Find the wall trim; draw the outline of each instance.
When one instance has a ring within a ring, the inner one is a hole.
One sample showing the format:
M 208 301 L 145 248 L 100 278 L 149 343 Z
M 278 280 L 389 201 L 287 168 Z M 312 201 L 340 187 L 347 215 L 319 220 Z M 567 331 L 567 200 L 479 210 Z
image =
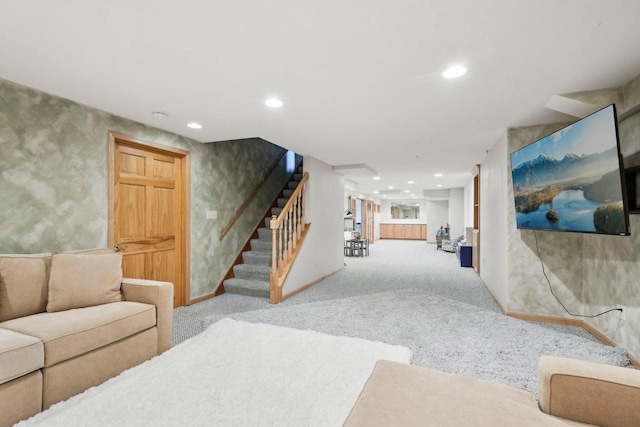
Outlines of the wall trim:
M 588 332 L 602 343 L 609 346 L 618 347 L 617 343 L 609 338 L 594 327 L 582 319 L 568 318 L 544 315 L 531 314 L 518 312 L 512 312 L 505 310 L 496 297 L 492 290 L 480 275 L 478 275 L 496 303 L 504 315 L 526 321 L 531 321 L 580 327 Z M 632 354 L 627 350 L 627 356 L 630 362 L 636 369 L 640 369 L 640 358 L 638 358 Z
M 304 286 L 282 297 L 282 301 L 281 302 L 293 296 L 306 290 L 322 281 L 327 278 L 331 276 L 344 269 L 344 266 L 341 267 L 323 276 L 316 280 L 315 280 Z
M 195 304 L 200 303 L 213 298 L 218 295 L 215 291 L 211 293 L 207 294 L 194 298 L 190 299 L 188 304 L 189 306 Z
M 609 338 L 594 327 L 582 319 L 566 318 L 550 316 L 538 315 L 516 312 L 506 312 L 505 315 L 522 320 L 565 325 L 581 327 L 601 342 L 606 345 L 614 347 L 618 347 L 617 343 Z M 636 369 L 640 369 L 640 360 L 627 351 L 627 355 L 631 363 Z

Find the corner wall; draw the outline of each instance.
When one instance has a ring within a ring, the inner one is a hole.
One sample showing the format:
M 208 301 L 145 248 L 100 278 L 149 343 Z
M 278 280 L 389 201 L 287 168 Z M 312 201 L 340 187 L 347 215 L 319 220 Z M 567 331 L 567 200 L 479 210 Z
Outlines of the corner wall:
M 0 214 L 0 253 L 29 253 L 102 247 L 107 245 L 107 131 L 112 130 L 139 139 L 190 151 L 191 264 L 190 297 L 195 298 L 212 292 L 221 279 L 269 204 L 276 196 L 287 176 L 280 170 L 273 176 L 271 190 L 263 192 L 250 206 L 223 241 L 218 240 L 219 233 L 261 181 L 275 160 L 283 152 L 282 148 L 260 139 L 205 144 L 0 79 L 0 193 L 3 199 Z M 218 210 L 218 220 L 205 220 L 206 210 Z
M 541 260 L 555 292 L 569 310 L 575 314 L 594 315 L 619 304 L 624 306 L 626 320 L 621 320 L 617 310 L 595 318 L 574 317 L 586 322 L 612 341 L 625 348 L 636 357 L 640 356 L 640 238 L 640 215 L 630 215 L 631 236 L 614 236 L 522 230 L 516 228 L 509 158 L 508 154 L 566 125 L 562 123 L 509 129 L 505 139 L 499 140 L 481 165 L 481 276 L 507 311 L 546 316 L 571 318 L 552 295 L 542 271 Z M 592 98 L 588 92 L 579 92 L 580 100 L 602 107 L 615 101 L 619 116 L 640 102 L 640 76 L 620 88 L 594 91 Z M 636 114 L 619 124 L 621 150 L 625 159 L 625 167 L 640 165 L 640 114 Z M 501 251 L 502 235 L 506 235 L 507 250 Z
M 507 207 L 508 197 L 506 177 L 506 171 L 504 164 L 507 148 L 507 137 L 505 132 L 488 152 L 480 168 L 480 249 L 479 263 L 480 267 L 480 275 L 490 289 L 499 304 L 503 309 L 507 309 L 509 304 L 509 294 L 507 272 L 508 267 L 507 256 L 508 246 L 505 225 L 507 221 Z M 470 186 L 473 193 L 473 179 Z
M 285 297 L 344 267 L 343 201 L 344 195 L 344 177 L 334 171 L 331 166 L 310 156 L 304 156 L 304 171 L 309 173 L 309 180 L 306 187 L 304 212 L 306 212 L 306 222 L 311 224 L 304 241 L 289 273 L 283 285 L 283 296 Z

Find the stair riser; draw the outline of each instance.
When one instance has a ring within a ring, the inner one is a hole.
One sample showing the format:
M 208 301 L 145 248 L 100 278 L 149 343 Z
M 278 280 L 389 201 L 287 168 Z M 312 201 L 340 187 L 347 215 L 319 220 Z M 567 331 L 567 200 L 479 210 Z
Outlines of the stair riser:
M 266 240 L 271 241 L 272 237 L 272 233 L 270 229 L 271 228 L 265 227 L 267 228 L 260 228 L 258 229 L 259 239 L 262 240 Z
M 297 173 L 293 175 L 293 180 L 297 181 L 298 182 L 302 181 L 303 175 L 302 173 Z
M 243 260 L 244 264 L 251 265 L 256 265 L 271 266 L 271 256 L 260 256 L 247 252 L 243 253 Z
M 237 279 L 253 280 L 269 282 L 270 278 L 270 272 L 265 272 L 249 270 L 241 268 L 242 264 L 234 267 L 234 274 Z
M 286 189 L 284 190 L 283 191 L 283 196 L 288 199 L 293 193 L 293 190 L 291 189 Z
M 278 198 L 277 201 L 278 207 L 283 208 L 285 206 L 289 199 L 287 198 Z
M 231 279 L 224 282 L 225 292 L 232 294 L 237 294 L 255 297 L 265 298 L 269 298 L 269 283 L 267 282 L 264 283 L 264 289 L 256 289 L 255 286 L 244 286 L 240 281 Z
M 266 240 L 252 239 L 251 242 L 251 247 L 252 251 L 265 251 L 270 252 L 272 247 L 272 241 L 270 240 Z

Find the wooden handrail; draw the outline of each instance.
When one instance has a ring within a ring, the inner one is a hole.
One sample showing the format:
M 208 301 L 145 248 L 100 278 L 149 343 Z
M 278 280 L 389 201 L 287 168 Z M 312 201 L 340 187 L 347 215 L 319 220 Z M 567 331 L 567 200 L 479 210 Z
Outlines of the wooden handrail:
M 309 177 L 308 172 L 305 172 L 301 180 L 285 205 L 280 213 L 276 219 L 277 224 L 281 223 L 287 212 L 291 209 L 291 205 L 294 203 L 295 199 L 299 193 L 303 190 L 304 184 L 308 181 Z
M 229 223 L 221 232 L 219 236 L 219 240 L 222 240 L 249 205 L 265 184 L 272 174 L 277 167 L 281 160 L 286 156 L 287 150 L 284 151 L 269 170 L 263 180 L 248 198 L 236 213 Z

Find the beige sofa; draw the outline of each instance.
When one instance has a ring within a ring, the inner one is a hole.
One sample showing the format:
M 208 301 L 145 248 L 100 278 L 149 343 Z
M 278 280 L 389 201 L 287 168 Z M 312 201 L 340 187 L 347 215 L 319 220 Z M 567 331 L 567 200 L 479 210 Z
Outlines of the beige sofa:
M 539 407 L 532 393 L 523 389 L 455 374 L 441 372 L 427 368 L 385 361 L 378 362 L 344 424 L 345 427 L 410 426 L 492 426 L 584 426 L 588 425 L 626 427 L 640 426 L 640 371 L 631 369 L 557 357 L 543 356 L 540 360 L 538 368 Z
M 0 255 L 0 427 L 9 426 L 106 380 L 133 366 L 145 361 L 171 347 L 172 331 L 173 287 L 172 283 L 122 278 L 122 256 L 109 250 L 92 250 L 88 251 L 29 255 Z

